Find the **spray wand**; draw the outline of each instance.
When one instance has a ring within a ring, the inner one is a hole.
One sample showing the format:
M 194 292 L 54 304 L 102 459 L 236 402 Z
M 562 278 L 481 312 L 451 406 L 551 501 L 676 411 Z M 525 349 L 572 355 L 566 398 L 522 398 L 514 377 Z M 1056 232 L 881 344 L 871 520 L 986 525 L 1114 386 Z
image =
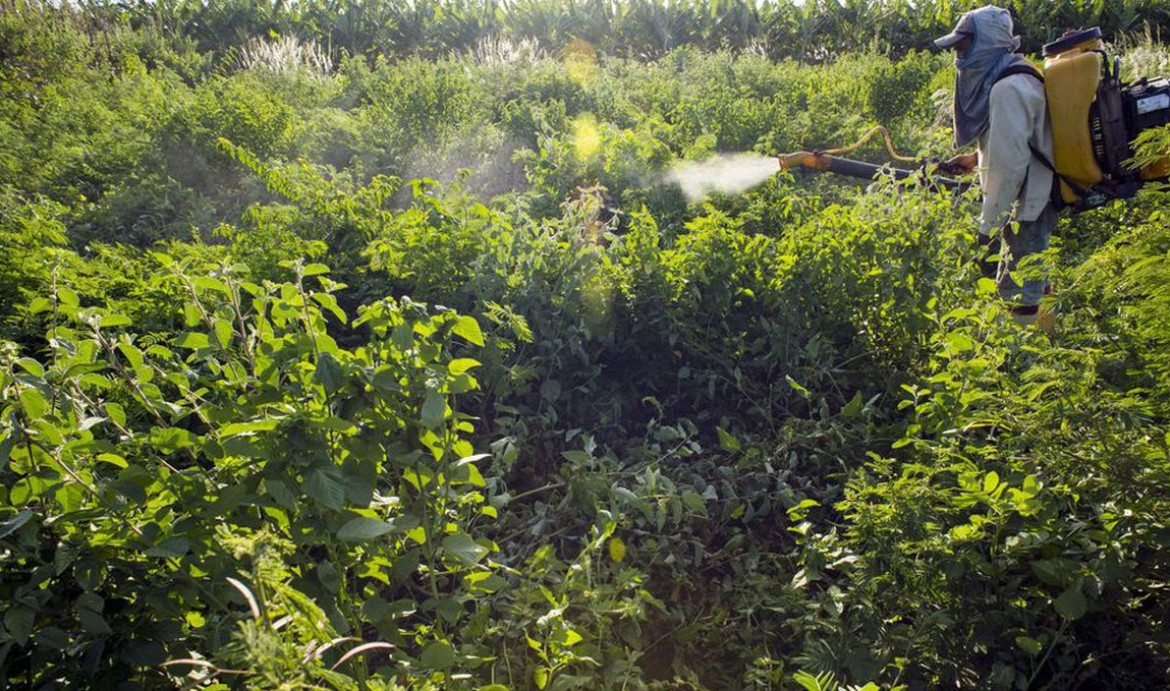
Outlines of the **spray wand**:
M 804 151 L 782 154 L 778 158 L 781 172 L 800 167 L 819 172 L 828 172 L 870 180 L 880 173 L 891 172 L 897 180 L 917 178 L 928 184 L 940 186 L 950 190 L 963 191 L 969 187 L 970 183 L 938 176 L 926 177 L 926 166 L 937 161 L 932 160 L 920 161 L 912 157 L 902 156 L 896 151 L 890 134 L 885 127 L 877 126 L 870 130 L 859 140 L 850 146 L 820 151 Z M 860 148 L 879 133 L 883 136 L 887 151 L 892 159 L 897 162 L 917 164 L 918 168 L 910 169 L 876 165 L 841 157 Z

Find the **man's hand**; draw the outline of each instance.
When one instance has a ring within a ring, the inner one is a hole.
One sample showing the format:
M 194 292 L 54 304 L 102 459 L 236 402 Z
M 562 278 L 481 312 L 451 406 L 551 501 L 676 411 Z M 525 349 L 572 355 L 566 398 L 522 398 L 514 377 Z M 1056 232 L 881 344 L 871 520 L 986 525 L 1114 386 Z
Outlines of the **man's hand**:
M 949 175 L 958 175 L 969 174 L 975 169 L 978 164 L 978 153 L 970 153 L 956 156 L 949 160 L 939 164 L 938 169 L 942 172 Z

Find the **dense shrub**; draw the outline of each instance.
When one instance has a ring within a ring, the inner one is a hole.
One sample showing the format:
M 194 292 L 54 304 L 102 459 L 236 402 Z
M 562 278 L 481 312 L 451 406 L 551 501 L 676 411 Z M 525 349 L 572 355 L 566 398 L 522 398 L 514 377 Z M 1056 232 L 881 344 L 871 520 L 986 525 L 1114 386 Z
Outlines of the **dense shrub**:
M 803 173 L 775 175 L 748 191 L 688 201 L 670 171 L 729 150 L 767 154 L 848 144 L 876 123 L 889 126 L 903 152 L 939 156 L 948 150 L 949 60 L 916 50 L 951 23 L 963 3 L 786 3 L 526 2 L 495 5 L 379 0 L 346 5 L 183 2 L 52 8 L 17 0 L 0 9 L 0 584 L 0 686 L 406 689 L 602 689 L 853 688 L 1163 688 L 1170 682 L 1167 583 L 1170 382 L 1166 190 L 1064 220 L 1044 262 L 1055 285 L 1053 333 L 1017 328 L 971 262 L 977 198 L 904 181 L 847 182 Z M 1166 8 L 1156 2 L 1014 3 L 1030 47 L 1063 22 L 1161 20 Z M 1166 51 L 1148 40 L 1127 47 L 1152 67 Z M 1145 136 L 1139 156 L 1163 156 L 1166 132 Z M 885 161 L 876 145 L 853 155 Z

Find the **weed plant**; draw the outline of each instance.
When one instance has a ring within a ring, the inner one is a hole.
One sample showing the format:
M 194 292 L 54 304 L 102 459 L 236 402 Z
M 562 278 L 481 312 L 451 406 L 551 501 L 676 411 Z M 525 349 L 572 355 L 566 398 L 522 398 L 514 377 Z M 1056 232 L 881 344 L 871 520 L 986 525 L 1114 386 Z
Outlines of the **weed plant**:
M 946 154 L 949 59 L 918 50 L 950 24 L 964 3 L 653 3 L 192 3 L 52 7 L 10 0 L 0 14 L 0 685 L 16 688 L 647 689 L 1158 689 L 1170 686 L 1170 427 L 1170 220 L 1165 189 L 1063 220 L 1044 263 L 1055 285 L 1053 334 L 1016 327 L 973 261 L 977 193 L 954 194 L 884 177 L 865 183 L 780 173 L 745 194 L 689 202 L 668 180 L 672 166 L 735 150 L 769 154 L 849 143 L 875 123 L 889 126 L 901 148 L 924 158 Z M 1012 3 L 1032 47 L 1062 25 L 1101 22 L 1112 32 L 1166 19 L 1160 1 Z M 1164 47 L 1147 38 L 1124 46 L 1136 70 L 1166 64 Z M 1142 139 L 1138 157 L 1165 157 L 1170 141 L 1161 130 Z

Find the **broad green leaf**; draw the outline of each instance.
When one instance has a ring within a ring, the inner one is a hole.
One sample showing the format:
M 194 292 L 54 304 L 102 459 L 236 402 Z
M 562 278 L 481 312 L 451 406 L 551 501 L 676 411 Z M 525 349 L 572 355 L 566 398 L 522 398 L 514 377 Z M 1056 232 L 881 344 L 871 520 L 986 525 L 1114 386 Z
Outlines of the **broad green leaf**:
M 481 559 L 489 553 L 489 549 L 475 542 L 470 536 L 463 533 L 446 536 L 441 543 L 445 554 L 458 560 L 463 566 L 470 567 L 476 565 Z
M 417 603 L 412 599 L 404 598 L 392 602 L 388 604 L 389 615 L 395 619 L 399 619 L 413 615 L 417 610 Z
M 470 462 L 456 467 L 452 473 L 451 482 L 452 485 L 465 484 L 470 484 L 476 487 L 486 487 L 486 482 L 482 474 L 476 466 Z
M 290 510 L 296 508 L 298 501 L 298 497 L 284 480 L 280 479 L 265 479 L 264 486 L 267 494 L 273 498 L 280 506 Z
M 473 344 L 481 347 L 485 345 L 484 338 L 480 326 L 474 317 L 464 315 L 459 318 L 453 329 L 453 333 L 462 337 Z
M 362 542 L 372 540 L 394 531 L 394 525 L 385 521 L 367 517 L 355 517 L 343 525 L 337 532 L 337 539 L 346 542 Z
M 11 457 L 11 453 L 16 445 L 16 440 L 10 435 L 0 439 L 0 472 L 6 468 Z M 0 499 L 0 503 L 2 503 L 2 499 Z
M 554 403 L 560 399 L 562 390 L 559 380 L 549 379 L 543 383 L 540 389 L 541 397 L 545 402 Z
M 434 476 L 428 468 L 423 467 L 416 468 L 409 468 L 403 472 L 403 478 L 413 486 L 417 490 L 421 491 L 430 484 L 434 480 Z
M 412 615 L 417 611 L 417 603 L 411 599 L 402 599 L 392 602 L 388 602 L 379 596 L 373 596 L 365 601 L 362 606 L 362 616 L 368 621 L 377 625 L 386 626 L 393 626 L 395 620 Z
M 69 647 L 70 641 L 70 635 L 58 627 L 54 626 L 47 626 L 38 631 L 36 637 L 38 646 L 47 649 L 59 652 L 64 650 Z M 5 656 L 1 651 L 0 654 L 0 664 L 2 664 Z M 6 645 L 11 646 L 11 642 Z
M 17 643 L 22 646 L 26 645 L 35 623 L 36 611 L 26 606 L 15 604 L 10 604 L 3 618 L 5 628 Z
M 984 478 L 982 488 L 983 492 L 987 494 L 992 494 L 1000 484 L 1000 479 L 998 475 L 995 471 L 990 471 Z
M 340 591 L 341 587 L 341 579 L 339 571 L 331 561 L 323 561 L 316 567 L 316 573 L 319 581 L 329 593 L 336 593 Z
M 48 403 L 38 389 L 26 388 L 20 391 L 19 398 L 23 408 L 30 420 L 37 420 L 42 419 L 48 410 Z
M 219 318 L 214 321 L 214 330 L 218 344 L 221 348 L 226 350 L 230 346 L 234 332 L 234 328 L 230 320 Z
M 962 541 L 982 537 L 982 531 L 978 526 L 969 523 L 956 526 L 951 529 L 949 533 L 954 539 Z
M 18 360 L 17 365 L 22 369 L 35 377 L 43 378 L 45 374 L 44 366 L 41 363 L 34 359 L 25 357 Z
M 470 589 L 477 592 L 495 592 L 506 585 L 506 581 L 497 574 L 485 571 L 481 571 L 465 575 L 465 581 Z
M 230 294 L 228 287 L 220 280 L 210 276 L 202 276 L 194 278 L 193 282 L 195 286 L 204 290 L 218 292 L 226 295 Z
M 741 444 L 736 438 L 721 427 L 717 425 L 716 430 L 720 446 L 724 450 L 730 452 L 736 452 L 741 450 Z
M 102 314 L 100 317 L 100 326 L 103 328 L 113 328 L 131 325 L 134 322 L 127 316 L 119 314 Z
M 33 512 L 29 510 L 23 510 L 12 517 L 0 522 L 0 538 L 5 538 L 21 528 L 24 525 L 33 517 Z
M 116 491 L 137 504 L 145 504 L 148 499 L 145 488 L 153 483 L 153 479 L 147 471 L 140 466 L 130 465 L 120 472 L 116 480 L 109 485 Z
M 339 390 L 344 384 L 344 374 L 340 363 L 330 352 L 323 352 L 318 359 L 314 375 L 314 380 L 322 385 L 326 392 L 331 394 Z
M 1077 620 L 1087 612 L 1087 602 L 1081 588 L 1081 583 L 1079 579 L 1075 583 L 1064 591 L 1053 603 L 1058 614 L 1063 618 L 1069 620 Z
M 186 327 L 193 327 L 199 324 L 202 320 L 202 316 L 197 306 L 191 302 L 187 302 L 184 306 L 184 322 Z
M 974 349 L 975 343 L 971 337 L 963 333 L 957 332 L 952 332 L 946 335 L 947 344 L 955 354 L 963 353 Z
M 1035 560 L 1031 562 L 1030 567 L 1033 573 L 1046 584 L 1065 588 L 1076 573 L 1076 564 L 1068 559 L 1059 559 Z
M 364 507 L 369 505 L 373 499 L 375 488 L 376 490 L 378 468 L 374 462 L 366 461 L 352 456 L 342 465 L 342 472 L 345 479 L 346 493 L 347 500 L 351 505 Z
M 62 305 L 70 307 L 77 307 L 79 304 L 79 295 L 72 289 L 65 286 L 58 286 L 57 293 L 58 299 Z
M 451 361 L 448 365 L 448 369 L 451 374 L 455 376 L 461 375 L 470 370 L 481 365 L 479 361 L 469 358 L 460 358 Z
M 144 357 L 142 351 L 131 343 L 119 343 L 118 349 L 136 371 L 144 367 Z
M 149 438 L 151 443 L 159 450 L 165 453 L 173 453 L 178 450 L 193 446 L 197 440 L 194 434 L 188 430 L 180 428 L 170 427 L 172 428 L 155 428 L 151 430 Z
M 376 595 L 367 599 L 362 603 L 361 612 L 363 619 L 376 625 L 384 623 L 389 624 L 393 621 L 389 604 L 385 599 Z
M 708 517 L 706 503 L 702 496 L 693 490 L 687 490 L 682 494 L 681 499 L 685 507 L 690 511 L 704 517 Z
M 344 482 L 339 471 L 335 466 L 327 468 L 314 468 L 306 472 L 302 485 L 303 490 L 308 496 L 327 508 L 338 510 L 344 506 L 345 498 L 345 489 Z
M 446 397 L 439 393 L 434 391 L 429 391 L 427 395 L 421 410 L 421 420 L 424 426 L 431 429 L 435 429 L 441 426 L 446 416 L 447 408 Z
M 259 432 L 264 432 L 274 430 L 281 421 L 277 419 L 270 418 L 256 421 L 227 424 L 219 430 L 220 437 L 229 437 L 239 435 L 249 435 Z
M 243 484 L 234 484 L 222 488 L 211 507 L 211 511 L 223 515 L 228 514 L 245 502 L 250 503 L 255 498 L 248 494 L 247 489 Z
M 145 555 L 149 557 L 176 558 L 184 555 L 190 550 L 190 542 L 186 537 L 176 536 L 167 539 L 150 549 L 146 550 Z
M 420 659 L 423 666 L 432 669 L 440 670 L 449 668 L 455 663 L 455 653 L 453 647 L 448 643 L 444 641 L 436 641 L 423 649 Z
M 331 314 L 340 322 L 344 324 L 347 323 L 347 317 L 344 311 L 338 305 L 337 300 L 332 294 L 326 293 L 314 293 L 312 297 L 322 308 L 326 310 Z
M 593 460 L 592 455 L 585 451 L 581 450 L 570 450 L 562 452 L 561 456 L 574 465 L 589 465 Z
M 175 346 L 196 350 L 205 349 L 210 347 L 210 340 L 207 334 L 199 332 L 185 332 L 178 337 L 175 342 Z
M 120 404 L 112 402 L 106 402 L 104 405 L 106 413 L 110 419 L 120 427 L 125 427 L 126 423 L 126 414 L 124 409 Z
M 458 622 L 466 612 L 464 605 L 457 598 L 451 597 L 440 599 L 435 605 L 435 611 L 446 621 L 453 624 Z
M 78 614 L 78 619 L 82 629 L 90 633 L 100 635 L 107 635 L 113 633 L 112 629 L 100 613 L 89 609 L 79 609 Z
M 537 689 L 544 690 L 547 686 L 550 679 L 550 673 L 547 667 L 539 666 L 534 670 L 534 679 Z
M 855 418 L 861 413 L 863 406 L 863 400 L 861 392 L 859 390 L 846 405 L 841 409 L 841 415 L 847 418 Z
M 1015 638 L 1016 644 L 1029 655 L 1033 657 L 1037 656 L 1042 652 L 1043 648 L 1042 644 L 1038 641 L 1029 637 L 1023 636 L 1019 636 Z
M 54 573 L 59 576 L 64 573 L 68 568 L 77 559 L 78 553 L 78 548 L 70 542 L 63 541 L 58 543 L 54 556 Z

